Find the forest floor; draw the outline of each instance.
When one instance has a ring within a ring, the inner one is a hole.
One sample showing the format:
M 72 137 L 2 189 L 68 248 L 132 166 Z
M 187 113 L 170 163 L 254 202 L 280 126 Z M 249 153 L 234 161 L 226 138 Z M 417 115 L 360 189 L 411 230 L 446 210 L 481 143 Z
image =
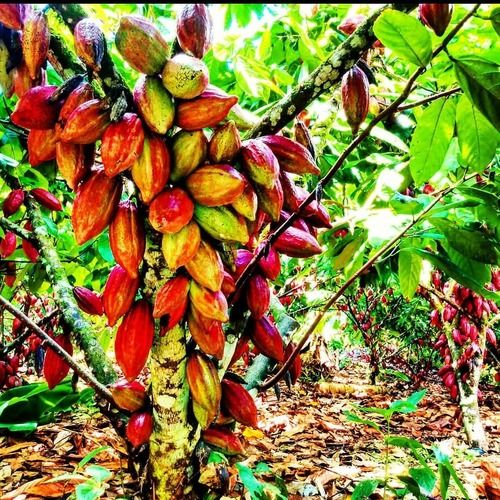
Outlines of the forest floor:
M 230 457 L 228 464 L 212 463 L 202 469 L 199 481 L 221 491 L 218 498 L 287 498 L 278 494 L 278 487 L 286 487 L 289 499 L 348 499 L 354 488 L 360 481 L 389 477 L 393 486 L 402 487 L 397 476 L 408 476 L 410 467 L 419 466 L 406 449 L 394 446 L 386 447 L 380 433 L 369 425 L 347 421 L 344 411 L 355 411 L 352 405 L 385 408 L 394 400 L 407 398 L 415 389 L 403 388 L 401 383 L 389 386 L 384 390 L 367 385 L 367 365 L 360 363 L 313 382 L 306 377 L 290 389 L 282 382 L 279 401 L 273 390 L 257 398 L 260 420 L 259 429 L 239 428 L 240 435 L 246 444 L 247 457 Z M 127 455 L 125 446 L 104 417 L 94 408 L 80 407 L 74 411 L 59 415 L 56 422 L 41 426 L 29 437 L 0 436 L 0 500 L 18 500 L 48 498 L 67 498 L 83 480 L 59 476 L 74 473 L 79 462 L 91 452 L 106 447 L 77 471 L 84 478 L 104 472 L 100 483 L 86 483 L 90 490 L 104 488 L 100 498 L 119 499 L 138 499 L 138 486 L 127 470 Z M 429 377 L 422 385 L 428 392 L 414 413 L 395 414 L 391 422 L 390 433 L 418 440 L 429 451 L 432 444 L 447 453 L 471 498 L 495 498 L 500 489 L 500 400 L 494 390 L 483 390 L 482 417 L 490 442 L 489 450 L 481 456 L 466 446 L 457 417 L 457 409 L 436 377 Z M 251 469 L 255 476 L 246 474 L 245 485 L 266 491 L 266 496 L 251 496 L 243 487 L 238 474 Z M 451 481 L 448 498 L 465 498 Z M 438 486 L 429 498 L 440 498 Z M 436 461 L 429 460 L 430 467 L 437 471 Z M 357 413 L 364 418 L 372 418 L 373 414 Z M 108 469 L 110 478 L 102 469 L 96 469 L 95 465 Z

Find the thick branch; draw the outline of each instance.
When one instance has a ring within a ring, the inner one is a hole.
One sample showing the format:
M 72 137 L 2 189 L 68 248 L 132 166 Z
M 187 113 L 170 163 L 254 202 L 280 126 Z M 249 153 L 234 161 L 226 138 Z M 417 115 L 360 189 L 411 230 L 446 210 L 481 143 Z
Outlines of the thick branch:
M 31 241 L 32 243 L 36 243 L 36 239 L 33 238 L 33 234 L 25 229 L 21 228 L 20 226 L 15 223 L 4 217 L 0 217 L 0 225 L 4 230 L 9 231 L 24 239 Z
M 314 70 L 308 79 L 296 87 L 272 107 L 261 120 L 248 134 L 248 139 L 277 132 L 293 119 L 313 101 L 322 94 L 340 82 L 343 74 L 351 68 L 366 50 L 370 48 L 376 39 L 373 33 L 373 23 L 388 6 L 384 6 L 362 23 L 355 32 L 339 45 L 329 58 Z M 418 4 L 393 4 L 392 8 L 405 12 L 409 12 L 416 8 Z

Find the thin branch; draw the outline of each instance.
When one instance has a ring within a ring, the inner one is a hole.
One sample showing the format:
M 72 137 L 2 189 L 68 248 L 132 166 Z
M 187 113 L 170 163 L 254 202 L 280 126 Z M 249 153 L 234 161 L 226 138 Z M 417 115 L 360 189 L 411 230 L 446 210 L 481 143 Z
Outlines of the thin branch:
M 415 102 L 400 106 L 397 109 L 398 112 L 400 112 L 420 106 L 444 97 L 448 97 L 462 91 L 462 89 L 458 87 L 452 89 L 438 93 L 432 95 Z
M 70 355 L 53 339 L 33 321 L 20 310 L 15 307 L 12 303 L 0 295 L 0 302 L 5 308 L 21 321 L 48 344 L 50 348 L 54 350 L 76 373 L 92 387 L 94 388 L 97 394 L 98 394 L 112 404 L 115 405 L 111 392 L 103 385 L 88 371 L 84 368 L 78 365 Z

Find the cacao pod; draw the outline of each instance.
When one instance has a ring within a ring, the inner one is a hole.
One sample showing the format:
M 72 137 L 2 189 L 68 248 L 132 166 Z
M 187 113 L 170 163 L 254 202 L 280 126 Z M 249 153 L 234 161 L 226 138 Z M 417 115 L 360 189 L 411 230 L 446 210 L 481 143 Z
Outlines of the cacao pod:
M 169 178 L 170 172 L 170 157 L 169 152 L 165 144 L 159 137 L 146 135 L 144 139 L 143 151 L 132 166 L 132 178 L 140 191 L 142 200 L 145 204 L 149 204 L 157 194 L 163 190 Z
M 25 196 L 25 192 L 21 189 L 15 189 L 10 192 L 6 198 L 3 203 L 2 209 L 5 217 L 8 217 L 16 213 L 24 202 Z
M 31 80 L 29 74 L 28 69 L 25 62 L 21 61 L 17 67 L 12 70 L 12 74 L 14 89 L 14 93 L 19 99 L 24 96 L 27 91 L 37 86 L 41 86 L 46 84 L 46 75 L 44 70 L 41 70 L 40 75 L 36 80 Z
M 46 61 L 48 53 L 50 38 L 50 32 L 44 12 L 37 11 L 32 13 L 25 19 L 24 24 L 22 40 L 22 48 L 23 58 L 26 64 L 31 79 L 34 80 L 38 77 L 39 73 Z
M 250 221 L 255 221 L 258 205 L 258 200 L 257 195 L 251 183 L 242 175 L 245 184 L 244 189 L 242 193 L 231 205 L 236 212 L 244 217 Z
M 62 131 L 68 119 L 74 110 L 84 103 L 93 99 L 94 99 L 94 92 L 92 87 L 88 82 L 83 82 L 74 89 L 65 100 L 60 110 L 58 120 L 58 125 Z
M 261 271 L 265 277 L 272 281 L 276 280 L 280 273 L 281 269 L 281 264 L 279 254 L 273 246 L 269 246 L 268 252 L 263 255 L 260 259 L 258 263 L 259 267 Z M 260 251 L 262 245 L 257 248 L 257 252 Z
M 202 432 L 201 437 L 204 442 L 219 449 L 228 455 L 235 455 L 244 454 L 245 450 L 239 438 L 232 432 L 226 428 L 218 427 L 210 427 Z
M 254 185 L 258 200 L 260 209 L 270 217 L 272 221 L 279 221 L 281 211 L 283 207 L 283 191 L 280 180 L 277 178 L 272 188 L 268 189 L 258 185 L 259 184 Z
M 73 204 L 72 223 L 77 243 L 80 245 L 100 234 L 112 221 L 120 200 L 122 189 L 122 184 L 120 178 L 108 178 L 102 168 L 93 173 L 89 179 L 82 183 L 77 192 Z
M 248 250 L 244 249 L 238 249 L 236 254 L 235 263 L 235 271 L 234 275 L 236 280 L 240 277 L 244 270 L 246 269 L 253 257 L 252 253 Z
M 218 252 L 207 242 L 202 239 L 195 254 L 185 265 L 186 270 L 195 281 L 202 286 L 214 292 L 221 290 L 223 279 L 223 265 Z
M 308 128 L 303 121 L 296 119 L 294 126 L 294 140 L 298 143 L 305 147 L 309 152 L 314 159 L 315 157 L 315 150 L 314 146 L 310 132 Z
M 112 177 L 130 168 L 142 153 L 144 144 L 144 132 L 141 121 L 135 113 L 125 113 L 119 122 L 110 124 L 105 131 L 102 138 L 101 151 L 101 155 L 105 173 L 110 177 Z
M 46 208 L 53 211 L 61 211 L 62 207 L 61 202 L 53 195 L 49 192 L 43 189 L 39 188 L 35 188 L 30 191 L 30 193 L 36 201 Z
M 110 110 L 107 103 L 98 99 L 91 99 L 78 106 L 69 116 L 60 135 L 60 139 L 65 142 L 70 142 L 76 144 L 90 144 L 95 142 L 101 138 L 110 123 Z
M 143 258 L 145 250 L 145 239 L 144 228 L 136 206 L 130 200 L 119 203 L 116 213 L 110 225 L 109 232 L 109 238 L 111 250 L 116 261 L 132 278 L 138 277 L 138 270 Z
M 204 56 L 209 49 L 212 41 L 212 20 L 207 6 L 203 4 L 186 4 L 181 11 L 177 20 L 177 38 L 179 45 L 183 51 L 200 59 Z
M 183 53 L 179 53 L 167 61 L 162 72 L 162 82 L 165 87 L 173 97 L 180 99 L 192 99 L 199 96 L 207 88 L 209 81 L 209 74 L 207 66 L 201 60 Z
M 17 239 L 16 234 L 10 231 L 7 231 L 4 236 L 4 237 L 0 242 L 0 257 L 5 259 L 9 257 L 16 249 L 17 245 Z
M 302 369 L 302 365 L 300 355 L 299 353 L 294 359 L 288 371 L 290 375 L 292 385 L 294 385 L 297 381 L 300 376 Z M 297 344 L 290 342 L 287 346 L 285 350 L 285 359 L 288 359 L 291 355 Z
M 133 93 L 134 101 L 141 116 L 148 126 L 153 132 L 164 136 L 173 126 L 175 113 L 175 107 L 172 97 L 167 91 L 159 78 L 148 76 L 141 76 L 136 83 Z
M 43 365 L 43 373 L 48 385 L 49 389 L 52 389 L 60 383 L 65 378 L 68 373 L 70 368 L 68 364 L 54 351 L 49 346 L 46 352 Z M 69 334 L 63 334 L 54 338 L 54 341 L 61 347 L 71 356 L 73 355 L 73 349 Z
M 167 43 L 160 32 L 153 23 L 141 16 L 126 15 L 121 17 L 119 28 L 115 36 L 115 43 L 118 50 L 125 60 L 136 70 L 147 75 L 152 75 L 159 74 L 167 61 L 169 54 L 169 48 Z
M 453 9 L 453 4 L 426 4 L 419 4 L 418 10 L 420 19 L 423 24 L 429 26 L 437 36 L 441 37 L 446 30 L 451 20 Z
M 259 273 L 255 273 L 249 278 L 246 293 L 246 298 L 247 304 L 253 318 L 256 319 L 262 318 L 269 308 L 270 304 L 270 290 L 266 278 Z
M 278 160 L 280 167 L 285 171 L 297 174 L 310 174 L 319 175 L 320 171 L 309 151 L 302 145 L 292 140 L 280 135 L 268 135 L 260 138 L 271 150 Z
M 59 140 L 56 144 L 56 161 L 59 172 L 72 190 L 76 189 L 81 181 L 85 179 L 90 173 L 94 161 L 95 149 L 94 145 L 82 145 L 63 142 Z
M 189 223 L 193 216 L 194 206 L 192 201 L 186 192 L 182 188 L 168 188 L 155 197 L 150 206 L 149 215 L 149 221 L 155 230 L 162 233 L 176 233 Z
M 138 447 L 148 442 L 153 431 L 153 422 L 152 415 L 147 412 L 142 412 L 138 413 L 133 413 L 126 425 L 126 436 L 128 440 L 134 447 Z
M 233 293 L 236 289 L 235 285 L 235 281 L 231 274 L 230 274 L 225 270 L 224 269 L 223 277 L 223 281 L 221 286 L 221 290 L 223 294 L 227 297 Z
M 214 132 L 210 140 L 208 151 L 208 155 L 209 159 L 213 164 L 228 163 L 232 162 L 240 150 L 242 144 L 239 132 L 233 120 L 230 120 L 226 123 L 218 127 Z
M 225 342 L 225 338 L 221 322 L 204 316 L 191 304 L 187 317 L 188 327 L 192 337 L 198 346 L 205 354 L 213 356 L 220 360 L 223 358 Z
M 56 150 L 57 138 L 55 129 L 46 129 L 40 130 L 34 129 L 29 132 L 27 141 L 28 157 L 31 166 L 35 167 L 45 162 L 56 158 Z
M 99 72 L 101 68 L 101 65 L 105 50 L 105 40 L 104 35 L 100 27 L 93 21 L 87 18 L 84 18 L 77 23 L 74 29 L 74 38 L 76 53 L 81 60 L 95 72 Z
M 193 304 L 201 314 L 211 319 L 223 322 L 227 322 L 229 318 L 228 315 L 228 306 L 226 298 L 221 291 L 213 292 L 199 285 L 194 281 L 192 281 L 190 287 L 189 295 Z
M 259 351 L 266 356 L 280 363 L 284 361 L 285 357 L 282 337 L 274 324 L 273 325 L 267 316 L 263 316 L 262 318 L 250 321 L 248 333 L 252 341 Z
M 7 28 L 14 30 L 21 30 L 23 25 L 22 12 L 23 4 L 12 4 L 7 3 L 3 4 L 0 4 L 0 23 Z
M 24 239 L 22 239 L 22 247 L 23 251 L 28 259 L 33 263 L 37 262 L 39 257 L 39 253 L 35 246 L 28 240 Z
M 358 133 L 360 125 L 365 119 L 368 113 L 370 96 L 369 91 L 369 84 L 367 76 L 358 66 L 354 66 L 351 70 L 344 74 L 341 85 L 342 101 L 342 105 L 348 122 L 354 136 Z
M 229 165 L 222 164 L 220 165 L 208 165 L 200 167 L 187 178 L 186 183 L 186 187 L 196 202 L 206 206 L 213 207 L 230 204 L 237 200 L 242 193 L 245 187 L 245 181 L 239 172 Z
M 57 88 L 56 86 L 38 86 L 27 90 L 17 103 L 15 108 L 11 115 L 11 121 L 16 125 L 28 129 L 49 129 L 53 128 L 57 120 L 60 104 L 50 102 L 50 98 Z
M 108 324 L 111 328 L 115 325 L 119 318 L 129 311 L 132 305 L 139 286 L 139 279 L 130 277 L 126 271 L 117 264 L 111 271 L 106 283 L 102 296 L 103 307 L 108 320 Z
M 259 139 L 254 139 L 243 142 L 241 152 L 242 164 L 251 180 L 255 183 L 269 189 L 273 187 L 278 179 L 280 170 L 278 160 L 269 147 Z
M 160 289 L 157 293 L 154 306 L 153 317 L 158 318 L 167 315 L 169 316 L 168 321 L 167 330 L 173 328 L 180 320 L 183 316 L 187 308 L 188 300 L 188 296 L 190 284 L 188 278 L 181 275 L 168 280 Z
M 151 307 L 146 299 L 142 299 L 135 302 L 126 314 L 123 319 L 117 330 L 115 341 L 115 352 L 116 360 L 127 380 L 132 381 L 140 374 L 146 363 L 152 346 L 154 334 L 154 321 L 152 316 Z
M 101 296 L 85 287 L 77 286 L 73 288 L 73 294 L 78 305 L 80 309 L 87 313 L 91 315 L 95 315 L 102 316 L 104 313 L 103 305 Z
M 118 407 L 124 410 L 135 412 L 141 409 L 145 404 L 147 397 L 145 387 L 137 380 L 130 382 L 125 379 L 121 379 L 110 386 L 110 391 L 114 401 Z
M 230 367 L 242 357 L 245 352 L 248 352 L 249 346 L 248 347 L 249 339 L 246 335 L 244 335 L 239 339 L 232 357 L 230 362 L 228 366 L 228 368 Z
M 207 207 L 199 204 L 195 204 L 194 213 L 194 217 L 197 223 L 212 237 L 220 241 L 232 241 L 239 242 L 243 244 L 247 243 L 249 238 L 247 226 L 243 217 L 234 213 L 228 208 L 223 206 L 217 207 Z
M 222 390 L 221 407 L 238 422 L 249 427 L 257 428 L 258 421 L 257 418 L 257 409 L 253 398 L 247 390 L 240 384 L 226 378 L 221 383 Z
M 207 155 L 208 142 L 203 130 L 187 131 L 181 130 L 173 136 L 172 149 L 173 162 L 171 176 L 172 181 L 176 182 L 187 176 L 202 163 L 203 163 Z
M 316 239 L 309 233 L 300 229 L 290 227 L 285 230 L 277 239 L 274 244 L 274 248 L 279 252 L 289 256 L 303 258 L 322 253 L 322 250 Z
M 201 238 L 199 226 L 196 222 L 191 221 L 179 231 L 175 233 L 167 233 L 163 234 L 162 243 L 162 251 L 168 267 L 173 270 L 185 265 L 191 260 L 197 251 L 200 244 Z

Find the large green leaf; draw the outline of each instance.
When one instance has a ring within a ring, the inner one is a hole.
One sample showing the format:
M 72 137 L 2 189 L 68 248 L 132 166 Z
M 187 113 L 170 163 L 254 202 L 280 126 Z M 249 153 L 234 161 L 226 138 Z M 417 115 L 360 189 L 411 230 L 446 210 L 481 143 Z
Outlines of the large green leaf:
M 430 61 L 432 57 L 432 47 L 430 35 L 428 31 L 416 18 L 404 13 L 390 9 L 386 9 L 374 23 L 374 32 L 377 37 L 385 46 L 389 48 L 396 54 L 404 58 L 418 66 L 426 66 Z
M 456 119 L 458 140 L 462 159 L 465 166 L 469 167 L 474 172 L 483 172 L 493 158 L 495 154 L 498 141 L 498 135 L 495 129 L 473 105 L 470 100 L 463 96 L 459 100 L 457 108 L 457 114 Z
M 477 281 L 481 283 L 485 283 L 491 279 L 491 269 L 489 265 L 477 261 L 469 258 L 452 248 L 447 240 L 445 240 L 441 243 L 451 261 L 461 269 L 466 274 L 471 276 Z
M 438 100 L 434 102 L 425 109 L 420 118 L 413 135 L 410 147 L 410 171 L 415 182 L 418 186 L 429 180 L 435 173 L 439 171 L 443 164 L 454 132 L 455 120 L 455 104 L 453 100 Z
M 379 480 L 364 480 L 359 483 L 354 490 L 351 497 L 351 500 L 363 500 L 368 498 L 374 493 L 378 486 L 382 482 Z
M 456 75 L 461 87 L 466 95 L 486 118 L 495 126 L 497 130 L 500 130 L 500 114 L 498 111 L 500 108 L 500 74 L 499 65 L 491 61 L 476 55 L 468 55 L 455 58 L 451 58 L 455 65 Z
M 419 256 L 401 249 L 398 260 L 398 271 L 401 290 L 405 298 L 412 299 L 416 291 L 419 284 L 422 267 L 422 260 Z
M 421 491 L 426 495 L 430 495 L 433 490 L 437 480 L 435 473 L 428 467 L 421 467 L 417 468 L 410 468 L 409 472 L 411 476 L 417 483 Z
M 492 12 L 490 17 L 492 24 L 493 27 L 498 35 L 500 36 L 500 7 L 496 7 Z

